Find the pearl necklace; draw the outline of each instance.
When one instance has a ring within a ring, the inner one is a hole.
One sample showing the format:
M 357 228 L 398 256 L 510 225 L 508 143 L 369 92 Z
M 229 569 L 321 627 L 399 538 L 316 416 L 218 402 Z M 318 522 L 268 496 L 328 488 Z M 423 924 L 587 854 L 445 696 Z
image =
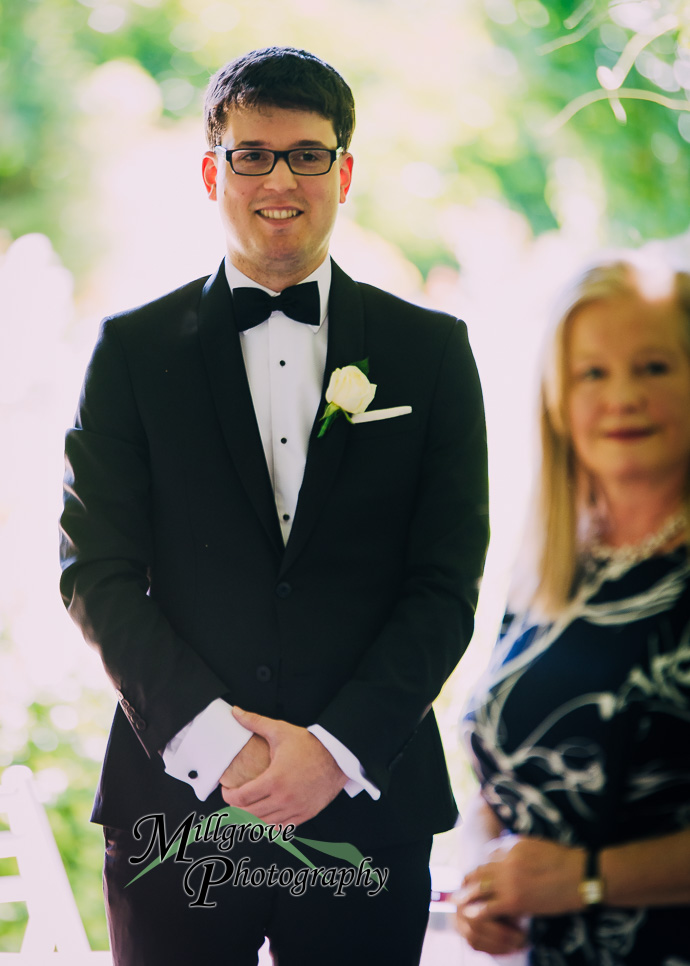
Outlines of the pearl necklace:
M 588 555 L 595 560 L 621 566 L 628 567 L 653 555 L 687 527 L 687 517 L 685 511 L 681 510 L 674 514 L 666 520 L 659 530 L 649 535 L 637 544 L 629 544 L 618 547 L 612 547 L 603 544 L 598 536 L 594 537 L 587 548 Z

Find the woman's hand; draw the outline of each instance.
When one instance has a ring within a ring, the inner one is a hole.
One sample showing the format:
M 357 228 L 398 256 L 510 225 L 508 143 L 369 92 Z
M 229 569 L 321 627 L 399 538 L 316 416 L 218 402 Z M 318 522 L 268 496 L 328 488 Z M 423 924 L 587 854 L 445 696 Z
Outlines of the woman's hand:
M 465 876 L 458 907 L 470 912 L 464 912 L 464 919 L 473 918 L 475 926 L 488 921 L 500 923 L 506 921 L 513 926 L 523 916 L 550 916 L 572 912 L 582 908 L 583 904 L 578 892 L 578 887 L 583 878 L 585 854 L 583 849 L 565 846 L 545 840 L 511 835 L 502 837 L 490 854 L 489 861 L 479 866 Z
M 562 915 L 581 910 L 585 907 L 577 889 L 584 877 L 585 849 L 570 847 L 542 839 L 504 834 L 489 845 L 488 861 L 482 862 L 466 875 L 458 897 L 457 928 L 473 948 L 498 955 L 513 951 L 525 917 Z M 600 864 L 605 892 L 604 902 L 610 906 L 628 907 L 690 904 L 690 828 L 668 835 L 607 848 L 600 853 Z
M 515 952 L 525 947 L 527 940 L 525 926 L 509 916 L 496 918 L 486 913 L 484 898 L 464 888 L 457 896 L 456 928 L 471 947 L 495 955 L 501 955 Z M 478 792 L 463 808 L 463 822 L 460 832 L 460 863 L 462 869 L 469 870 L 492 859 L 493 853 L 508 837 L 503 825 Z
M 476 950 L 495 955 L 506 955 L 524 948 L 527 943 L 527 930 L 517 919 L 506 916 L 496 918 L 487 912 L 487 903 L 482 900 L 471 900 L 464 889 L 457 899 L 456 920 L 456 928 L 469 945 Z

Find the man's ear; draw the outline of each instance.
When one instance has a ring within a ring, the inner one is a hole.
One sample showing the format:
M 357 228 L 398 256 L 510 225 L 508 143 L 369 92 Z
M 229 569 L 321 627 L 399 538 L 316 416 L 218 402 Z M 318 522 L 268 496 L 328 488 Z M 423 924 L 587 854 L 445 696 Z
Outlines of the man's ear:
M 204 155 L 202 161 L 202 174 L 205 186 L 210 200 L 217 200 L 216 183 L 218 169 L 216 156 L 213 151 L 207 151 Z
M 351 185 L 353 165 L 354 160 L 352 155 L 348 153 L 344 153 L 339 160 L 340 164 L 340 204 L 344 203 Z

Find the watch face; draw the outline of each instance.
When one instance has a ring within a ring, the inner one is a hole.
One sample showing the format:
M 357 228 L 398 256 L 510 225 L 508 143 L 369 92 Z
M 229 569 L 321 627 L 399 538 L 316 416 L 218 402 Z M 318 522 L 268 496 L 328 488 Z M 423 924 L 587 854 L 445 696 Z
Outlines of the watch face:
M 586 906 L 595 905 L 601 903 L 603 896 L 603 883 L 601 879 L 588 879 L 581 883 L 578 890 L 581 899 Z

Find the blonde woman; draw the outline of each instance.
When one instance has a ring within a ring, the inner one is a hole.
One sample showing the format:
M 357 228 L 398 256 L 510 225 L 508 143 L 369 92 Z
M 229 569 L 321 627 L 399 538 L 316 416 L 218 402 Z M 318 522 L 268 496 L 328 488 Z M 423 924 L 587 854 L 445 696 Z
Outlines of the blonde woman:
M 525 948 L 525 961 L 536 966 L 685 966 L 690 963 L 690 570 L 687 551 L 690 460 L 690 274 L 654 271 L 630 259 L 600 263 L 581 276 L 568 294 L 550 338 L 550 352 L 541 389 L 542 470 L 533 532 L 535 566 L 522 562 L 522 597 L 501 637 L 492 666 L 474 698 L 464 724 L 482 790 L 466 819 L 464 836 L 475 852 L 474 868 L 466 875 L 458 904 L 457 928 L 473 947 L 500 956 Z

